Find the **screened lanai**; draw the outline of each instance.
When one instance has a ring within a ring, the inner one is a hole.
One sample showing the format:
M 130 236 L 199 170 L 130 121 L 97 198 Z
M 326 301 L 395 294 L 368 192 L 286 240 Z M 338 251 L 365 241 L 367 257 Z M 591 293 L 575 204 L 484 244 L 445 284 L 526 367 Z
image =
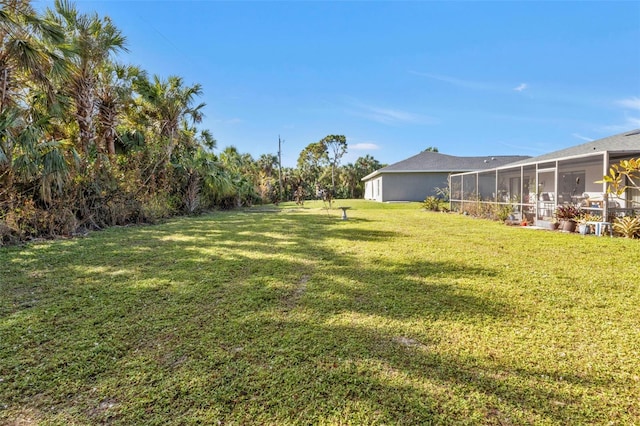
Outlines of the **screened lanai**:
M 602 139 L 507 165 L 490 170 L 450 175 L 451 209 L 458 211 L 476 211 L 480 208 L 498 205 L 511 206 L 515 217 L 519 219 L 526 218 L 527 222 L 539 224 L 552 220 L 556 209 L 560 205 L 573 204 L 591 213 L 607 218 L 618 215 L 640 213 L 640 193 L 636 190 L 630 189 L 620 196 L 606 195 L 606 184 L 599 183 L 612 165 L 620 162 L 621 160 L 640 157 L 640 129 Z

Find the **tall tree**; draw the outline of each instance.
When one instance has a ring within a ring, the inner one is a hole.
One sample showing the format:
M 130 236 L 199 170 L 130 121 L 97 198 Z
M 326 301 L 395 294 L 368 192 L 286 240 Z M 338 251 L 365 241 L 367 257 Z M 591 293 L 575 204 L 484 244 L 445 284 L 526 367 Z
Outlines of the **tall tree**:
M 82 14 L 67 0 L 56 0 L 54 5 L 55 11 L 48 10 L 46 16 L 60 24 L 65 32 L 70 72 L 69 84 L 65 86 L 69 96 L 73 99 L 75 107 L 75 118 L 77 122 L 79 133 L 79 146 L 84 154 L 88 154 L 90 148 L 94 146 L 96 141 L 96 129 L 94 119 L 96 115 L 96 91 L 98 83 L 98 78 L 97 74 L 109 60 L 111 55 L 120 51 L 127 51 L 125 46 L 126 40 L 124 36 L 108 17 L 101 18 L 95 13 L 91 15 Z
M 258 169 L 258 184 L 260 191 L 261 198 L 265 201 L 275 201 L 277 197 L 275 188 L 276 178 L 274 177 L 274 173 L 278 168 L 279 161 L 277 156 L 273 154 L 262 154 L 256 162 Z
M 183 79 L 177 76 L 171 76 L 166 81 L 155 75 L 152 81 L 145 79 L 139 79 L 137 89 L 141 96 L 144 110 L 161 137 L 166 140 L 165 150 L 166 162 L 170 159 L 177 142 L 179 129 L 183 122 L 200 123 L 203 117 L 202 109 L 206 105 L 202 103 L 194 105 L 196 97 L 202 94 L 201 85 L 185 86 Z
M 368 154 L 363 157 L 360 157 L 356 160 L 355 165 L 358 170 L 359 175 L 363 177 L 381 168 L 386 167 L 382 164 L 371 155 Z
M 2 0 L 0 12 L 0 180 L 4 176 L 11 177 L 11 168 L 15 146 L 23 139 L 20 135 L 26 128 L 32 126 L 37 119 L 30 111 L 31 100 L 27 98 L 32 95 L 30 88 L 35 89 L 44 95 L 45 103 L 49 108 L 53 102 L 55 89 L 51 81 L 64 70 L 65 62 L 55 47 L 63 41 L 63 32 L 57 24 L 36 14 L 28 0 Z
M 299 155 L 297 162 L 297 166 L 307 186 L 308 191 L 318 183 L 322 169 L 329 161 L 326 145 L 320 142 L 314 142 L 306 146 Z
M 242 154 L 233 146 L 227 146 L 220 154 L 220 158 L 221 162 L 230 175 L 235 187 L 235 192 L 232 198 L 233 207 L 238 207 L 244 205 L 250 205 L 254 200 L 258 198 L 256 191 L 258 184 L 258 176 L 257 172 L 258 168 L 255 162 L 250 154 Z
M 359 157 L 354 164 L 357 173 L 356 196 L 359 197 L 364 194 L 364 182 L 362 182 L 362 178 L 379 169 L 386 167 L 372 156 L 368 154 L 363 157 Z
M 99 151 L 105 151 L 112 159 L 116 152 L 115 145 L 118 134 L 117 129 L 127 105 L 133 102 L 133 80 L 145 74 L 138 67 L 107 63 L 98 75 L 99 83 L 96 89 L 97 117 L 97 126 Z
M 274 171 L 278 166 L 278 157 L 273 154 L 262 154 L 257 161 L 258 166 L 263 173 L 268 177 L 272 177 Z
M 60 72 L 65 67 L 64 59 L 56 48 L 64 39 L 62 30 L 59 25 L 55 22 L 37 15 L 30 4 L 30 0 L 2 0 L 0 12 L 0 114 L 10 107 L 16 106 L 22 95 L 27 92 L 23 90 L 34 82 L 44 89 L 48 95 L 52 95 L 54 89 L 51 83 L 51 72 L 56 70 Z
M 357 168 L 354 164 L 348 163 L 340 168 L 340 180 L 343 187 L 342 193 L 350 198 L 356 198 L 359 177 Z
M 335 171 L 339 164 L 341 158 L 347 151 L 347 146 L 346 137 L 342 135 L 328 135 L 319 142 L 325 146 L 325 149 L 328 153 L 328 157 L 331 168 L 332 189 L 335 193 Z

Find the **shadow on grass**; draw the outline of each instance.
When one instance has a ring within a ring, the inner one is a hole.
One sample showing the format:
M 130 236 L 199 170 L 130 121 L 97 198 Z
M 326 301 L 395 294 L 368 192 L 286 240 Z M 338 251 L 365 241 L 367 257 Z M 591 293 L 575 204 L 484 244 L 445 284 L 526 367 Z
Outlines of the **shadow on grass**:
M 0 376 L 6 386 L 0 390 L 0 402 L 9 408 L 0 412 L 0 419 L 28 407 L 45 421 L 156 423 L 215 421 L 271 423 L 348 422 L 360 419 L 359 423 L 504 423 L 521 409 L 520 422 L 593 420 L 580 411 L 578 398 L 539 379 L 554 375 L 549 371 L 519 369 L 464 354 L 445 353 L 435 349 L 439 338 L 436 332 L 423 342 L 401 333 L 405 321 L 493 322 L 513 314 L 508 302 L 477 293 L 456 284 L 460 280 L 500 276 L 496 270 L 446 262 L 420 261 L 363 263 L 357 255 L 337 253 L 326 240 L 381 244 L 400 236 L 396 232 L 353 229 L 322 215 L 224 213 L 203 218 L 175 221 L 162 226 L 107 231 L 82 240 L 11 249 L 0 253 L 11 277 L 1 285 Z M 585 386 L 603 385 L 578 376 L 563 379 Z

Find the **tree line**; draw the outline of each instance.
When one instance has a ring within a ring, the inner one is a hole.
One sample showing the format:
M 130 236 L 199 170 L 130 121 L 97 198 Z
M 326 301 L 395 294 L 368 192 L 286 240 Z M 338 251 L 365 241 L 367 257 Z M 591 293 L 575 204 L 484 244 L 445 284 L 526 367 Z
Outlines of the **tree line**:
M 126 37 L 108 17 L 82 13 L 68 0 L 56 0 L 52 8 L 37 14 L 29 0 L 0 0 L 0 202 L 0 244 L 38 237 L 50 237 L 112 226 L 155 221 L 169 216 L 194 213 L 213 208 L 227 208 L 313 197 L 317 187 L 330 188 L 336 197 L 361 197 L 363 188 L 360 178 L 382 166 L 372 156 L 361 157 L 354 164 L 340 165 L 340 160 L 347 149 L 346 137 L 331 135 L 306 147 L 300 155 L 297 168 L 281 168 L 276 155 L 266 153 L 255 159 L 230 146 L 214 154 L 217 144 L 210 130 L 200 128 L 205 104 L 197 102 L 203 91 L 199 84 L 188 85 L 180 76 L 151 76 L 142 68 L 118 62 L 118 54 L 127 52 Z

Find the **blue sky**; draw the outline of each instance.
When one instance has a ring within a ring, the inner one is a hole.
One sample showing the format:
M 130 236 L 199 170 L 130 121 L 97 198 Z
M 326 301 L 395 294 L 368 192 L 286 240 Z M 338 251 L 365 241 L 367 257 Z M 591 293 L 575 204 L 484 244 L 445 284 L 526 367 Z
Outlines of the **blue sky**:
M 301 149 L 329 134 L 345 134 L 350 148 L 342 163 L 370 154 L 383 163 L 392 164 L 434 145 L 443 153 L 455 155 L 537 155 L 640 127 L 640 2 L 559 2 L 377 2 L 369 1 L 298 2 L 144 1 L 78 1 L 78 10 L 110 16 L 127 37 L 129 53 L 118 56 L 121 62 L 135 64 L 158 76 L 180 75 L 187 84 L 200 83 L 204 89 L 205 117 L 201 127 L 211 129 L 221 149 L 231 144 L 257 158 L 260 154 L 277 152 L 279 134 L 283 140 L 283 166 L 294 166 Z M 38 9 L 53 5 L 53 1 L 33 0 Z

